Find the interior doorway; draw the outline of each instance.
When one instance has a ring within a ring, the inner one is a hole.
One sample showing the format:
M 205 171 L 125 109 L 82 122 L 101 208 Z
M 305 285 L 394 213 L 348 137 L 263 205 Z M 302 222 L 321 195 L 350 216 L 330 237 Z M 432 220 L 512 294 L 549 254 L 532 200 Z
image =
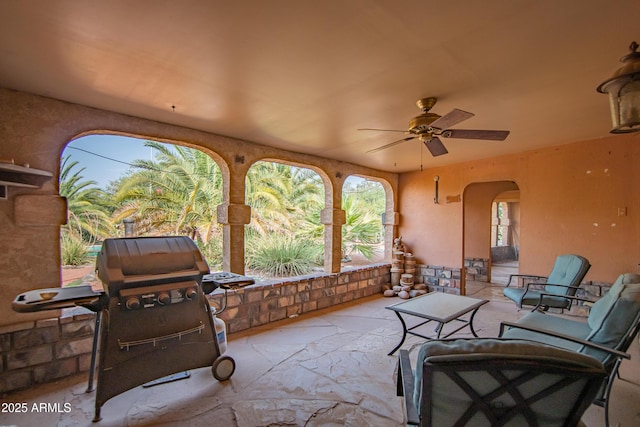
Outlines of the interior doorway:
M 509 279 L 509 275 L 518 273 L 519 262 L 520 232 L 520 194 L 519 190 L 510 190 L 499 194 L 495 197 L 492 203 L 491 214 L 491 244 L 490 281 L 495 284 L 506 285 Z
M 468 184 L 464 191 L 463 204 L 463 237 L 464 285 L 462 291 L 466 294 L 467 283 L 471 286 L 484 286 L 497 280 L 502 281 L 504 267 L 500 261 L 517 261 L 517 252 L 519 248 L 519 186 L 513 181 L 499 181 L 475 183 Z M 509 264 L 510 271 L 517 270 L 517 265 Z M 496 268 L 492 267 L 494 259 L 499 262 Z M 501 257 L 501 251 L 510 252 Z M 507 205 L 500 205 L 503 201 Z M 499 208 L 502 213 L 498 215 Z

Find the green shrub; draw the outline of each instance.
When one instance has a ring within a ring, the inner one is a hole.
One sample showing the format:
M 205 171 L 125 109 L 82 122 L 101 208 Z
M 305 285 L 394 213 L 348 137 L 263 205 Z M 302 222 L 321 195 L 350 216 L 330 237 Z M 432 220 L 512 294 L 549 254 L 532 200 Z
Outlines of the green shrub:
M 88 262 L 88 256 L 89 254 L 87 245 L 79 238 L 69 233 L 63 232 L 61 235 L 61 261 L 62 265 L 67 265 L 76 266 L 83 265 Z
M 206 244 L 199 241 L 196 242 L 211 271 L 216 271 L 221 269 L 222 265 L 222 238 L 218 239 L 210 239 Z
M 282 277 L 303 275 L 312 271 L 313 267 L 318 266 L 319 253 L 323 250 L 318 244 L 306 239 L 300 239 L 279 235 L 272 234 L 254 240 L 248 245 L 246 257 L 246 263 L 247 267 L 267 275 L 275 277 Z

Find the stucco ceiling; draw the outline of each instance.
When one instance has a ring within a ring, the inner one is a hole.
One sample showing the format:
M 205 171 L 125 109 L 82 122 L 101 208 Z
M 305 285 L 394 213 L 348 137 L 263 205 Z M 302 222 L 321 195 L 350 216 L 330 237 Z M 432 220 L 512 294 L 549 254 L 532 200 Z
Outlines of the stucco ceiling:
M 338 159 L 392 172 L 417 170 L 422 162 L 425 168 L 607 136 L 611 125 L 607 98 L 594 88 L 614 72 L 632 40 L 640 40 L 640 0 L 453 0 L 449 1 L 357 0 L 219 0 L 115 0 L 103 1 L 56 0 L 4 1 L 0 1 L 0 86 L 108 110 L 212 132 L 298 152 Z M 429 95 L 440 98 L 432 112 L 443 115 L 455 107 L 476 114 L 454 128 L 512 130 L 506 142 L 443 139 L 450 153 L 433 159 L 417 139 L 371 155 L 365 152 L 404 136 L 400 133 L 357 131 L 364 127 L 405 130 L 408 120 L 420 113 L 414 102 Z

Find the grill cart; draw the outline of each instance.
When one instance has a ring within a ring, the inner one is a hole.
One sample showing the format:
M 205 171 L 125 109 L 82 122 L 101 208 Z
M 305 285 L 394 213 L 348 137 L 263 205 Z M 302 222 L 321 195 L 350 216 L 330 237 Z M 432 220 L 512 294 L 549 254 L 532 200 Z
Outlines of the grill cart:
M 18 296 L 13 305 L 14 310 L 25 312 L 81 305 L 97 312 L 96 331 L 100 330 L 98 373 L 94 421 L 99 421 L 101 408 L 107 400 L 139 385 L 186 370 L 210 366 L 214 377 L 221 381 L 229 379 L 235 370 L 235 361 L 230 357 L 222 355 L 217 340 L 210 306 L 202 288 L 203 275 L 208 274 L 209 268 L 194 242 L 186 236 L 159 237 L 119 238 L 105 240 L 96 262 L 97 275 L 103 283 L 104 293 L 96 293 L 87 288 L 73 292 L 64 288 L 31 291 Z M 218 284 L 207 282 L 207 294 L 216 288 Z M 47 292 L 57 292 L 52 298 Z M 96 343 L 94 338 L 94 357 Z

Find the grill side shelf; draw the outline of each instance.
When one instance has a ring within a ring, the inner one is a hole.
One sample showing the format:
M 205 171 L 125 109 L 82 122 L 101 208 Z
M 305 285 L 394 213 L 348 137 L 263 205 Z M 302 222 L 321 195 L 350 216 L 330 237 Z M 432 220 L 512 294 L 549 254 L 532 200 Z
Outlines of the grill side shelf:
M 201 321 L 198 326 L 193 328 L 170 334 L 161 336 L 144 339 L 140 340 L 128 341 L 120 341 L 120 339 L 117 340 L 120 350 L 127 350 L 131 347 L 148 344 L 153 344 L 154 348 L 157 343 L 163 341 L 175 338 L 181 339 L 183 336 L 195 333 L 201 333 L 205 327 Z

